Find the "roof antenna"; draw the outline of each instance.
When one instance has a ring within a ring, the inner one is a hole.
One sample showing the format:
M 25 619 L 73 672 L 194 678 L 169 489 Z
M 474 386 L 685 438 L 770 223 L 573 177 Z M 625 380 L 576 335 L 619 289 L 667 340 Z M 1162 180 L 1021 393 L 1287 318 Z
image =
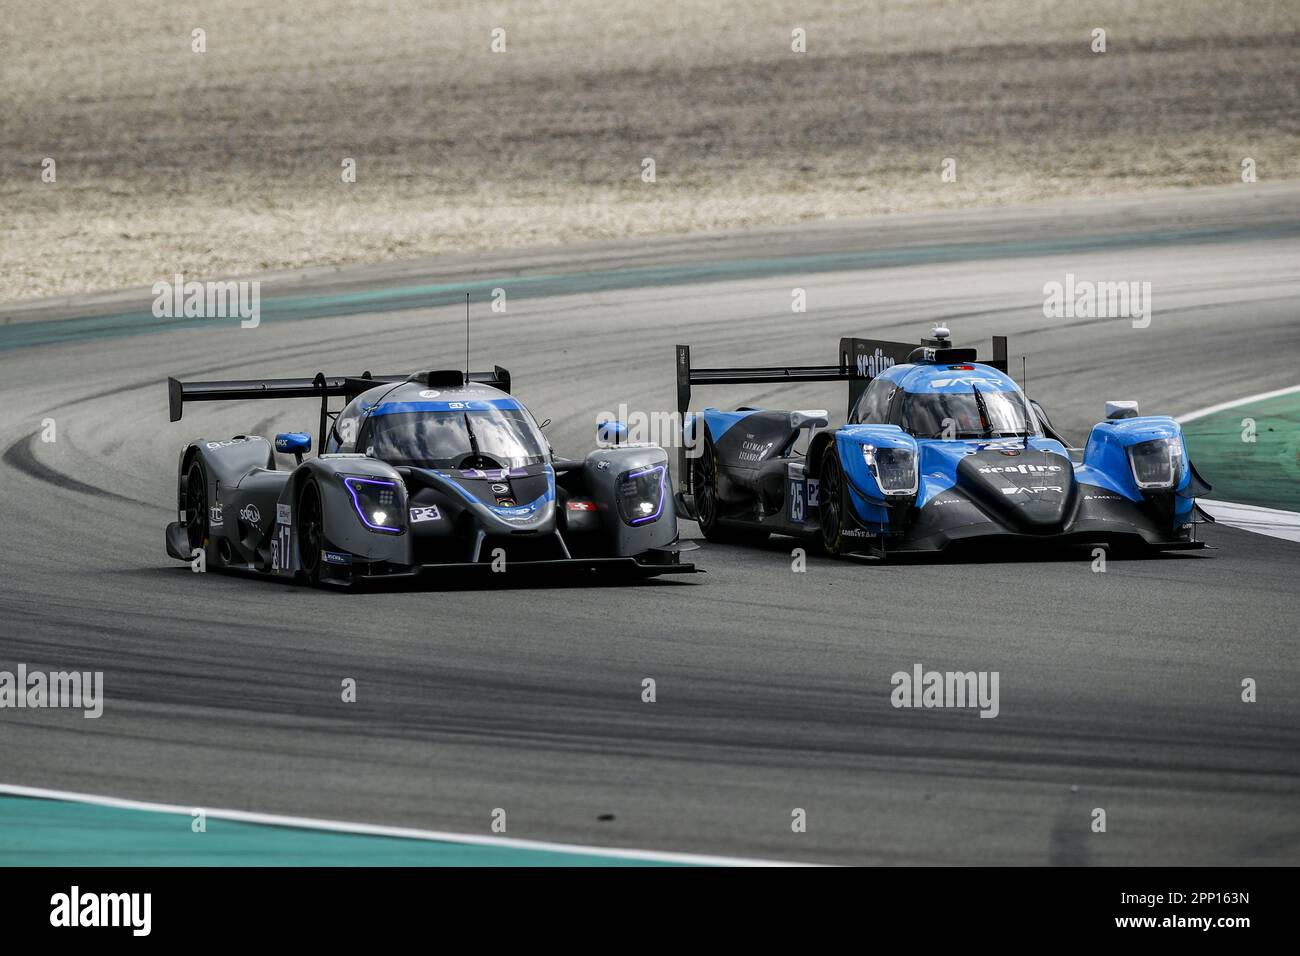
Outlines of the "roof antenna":
M 470 294 L 467 290 L 466 295 L 466 352 L 465 381 L 468 386 L 470 378 Z

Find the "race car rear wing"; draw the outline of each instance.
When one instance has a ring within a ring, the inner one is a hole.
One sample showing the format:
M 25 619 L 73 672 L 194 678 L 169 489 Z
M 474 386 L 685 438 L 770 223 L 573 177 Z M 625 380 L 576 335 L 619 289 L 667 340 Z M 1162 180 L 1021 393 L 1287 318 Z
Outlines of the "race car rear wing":
M 339 413 L 329 411 L 329 398 L 341 397 L 348 401 L 379 384 L 398 384 L 409 381 L 420 381 L 432 387 L 457 387 L 467 382 L 485 384 L 509 392 L 511 384 L 510 372 L 497 365 L 491 372 L 463 372 L 459 370 L 438 370 L 396 375 L 373 375 L 368 370 L 357 376 L 327 377 L 323 372 L 308 378 L 183 382 L 170 376 L 167 381 L 170 420 L 174 422 L 181 419 L 185 402 L 301 398 L 318 398 L 321 404 L 318 450 L 323 449 L 327 424 Z
M 849 390 L 846 414 L 851 412 L 872 378 L 891 366 L 915 360 L 914 354 L 924 349 L 933 350 L 928 357 L 942 359 L 944 352 L 951 353 L 953 361 L 974 360 L 973 350 L 949 349 L 947 340 L 922 339 L 920 346 L 892 341 L 845 337 L 840 339 L 838 365 L 710 368 L 692 369 L 689 346 L 676 345 L 677 410 L 683 424 L 690 404 L 692 386 L 792 382 L 847 381 Z M 993 358 L 983 363 L 1007 372 L 1007 340 L 1005 336 L 993 336 Z M 678 452 L 678 485 L 683 490 L 688 490 L 687 450 L 683 445 Z

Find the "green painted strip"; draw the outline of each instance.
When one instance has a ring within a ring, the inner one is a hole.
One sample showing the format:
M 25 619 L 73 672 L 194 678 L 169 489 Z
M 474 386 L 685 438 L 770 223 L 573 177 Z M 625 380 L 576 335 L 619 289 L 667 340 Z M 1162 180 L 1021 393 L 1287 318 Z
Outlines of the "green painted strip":
M 1300 512 L 1300 392 L 1274 398 L 1239 406 L 1194 420 L 1183 425 L 1188 452 L 1198 471 L 1214 487 L 1208 498 Z M 1245 419 L 1254 419 L 1254 442 L 1242 440 L 1246 432 Z
M 834 272 L 983 259 L 1012 258 L 1132 247 L 1293 238 L 1300 235 L 1300 221 L 1242 229 L 1202 229 L 1148 232 L 1111 236 L 1080 236 L 996 242 L 938 244 L 903 248 L 736 260 L 666 267 L 621 269 L 553 275 L 515 276 L 317 296 L 269 298 L 261 302 L 261 322 L 291 321 L 371 312 L 408 310 L 458 302 L 465 292 L 484 292 L 498 286 L 507 288 L 512 298 L 556 296 L 631 288 L 700 283 L 779 275 Z M 0 327 L 0 350 L 193 329 L 218 321 L 236 324 L 236 319 L 157 318 L 150 311 L 144 310 L 51 321 L 16 323 Z
M 205 833 L 192 833 L 190 816 L 65 801 L 0 795 L 0 866 L 608 866 L 662 865 L 634 859 L 511 847 L 489 846 L 266 825 L 207 818 Z

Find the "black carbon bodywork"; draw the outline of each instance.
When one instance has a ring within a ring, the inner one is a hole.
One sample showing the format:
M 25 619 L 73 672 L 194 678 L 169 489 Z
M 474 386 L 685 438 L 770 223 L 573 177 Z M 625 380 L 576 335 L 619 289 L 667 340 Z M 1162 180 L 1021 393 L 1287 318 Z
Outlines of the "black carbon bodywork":
M 168 383 L 173 419 L 178 418 L 185 400 L 260 397 L 319 397 L 324 408 L 332 395 L 351 395 L 351 402 L 338 412 L 322 412 L 322 419 L 334 423 L 321 442 L 322 453 L 285 467 L 270 441 L 257 435 L 188 443 L 182 451 L 178 473 L 178 520 L 166 528 L 168 555 L 208 569 L 230 569 L 328 584 L 419 577 L 455 569 L 492 572 L 613 570 L 644 576 L 694 572 L 694 565 L 681 561 L 676 521 L 675 505 L 669 492 L 667 453 L 655 445 L 620 445 L 598 448 L 582 460 L 557 459 L 528 415 L 530 434 L 543 452 L 509 468 L 483 458 L 474 444 L 474 464 L 431 467 L 376 457 L 369 417 L 387 411 L 409 420 L 435 408 L 447 419 L 464 420 L 467 437 L 474 412 L 504 407 L 523 417 L 527 409 L 495 385 L 510 380 L 499 367 L 495 373 L 432 372 L 386 381 L 367 376 L 228 383 Z M 628 515 L 628 500 L 645 510 Z

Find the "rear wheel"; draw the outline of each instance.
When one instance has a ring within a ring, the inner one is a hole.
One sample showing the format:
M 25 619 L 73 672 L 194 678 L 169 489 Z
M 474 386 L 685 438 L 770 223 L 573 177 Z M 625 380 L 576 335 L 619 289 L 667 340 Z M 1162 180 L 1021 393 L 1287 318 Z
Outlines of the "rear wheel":
M 700 455 L 692 461 L 692 486 L 696 517 L 702 533 L 707 540 L 720 543 L 760 543 L 769 537 L 769 532 L 727 527 L 721 524 L 721 499 L 718 493 L 718 465 L 716 451 L 711 441 L 706 436 Z
M 186 509 L 186 527 L 188 543 L 191 550 L 205 548 L 209 535 L 209 518 L 207 492 L 207 476 L 201 460 L 196 456 L 192 461 L 186 473 L 185 495 Z
M 309 581 L 313 584 L 319 583 L 321 574 L 322 554 L 325 541 L 323 511 L 319 487 L 314 479 L 309 479 L 303 486 L 298 498 L 297 519 L 300 563 Z
M 844 542 L 845 484 L 843 473 L 835 445 L 831 443 L 827 447 L 822 459 L 819 489 L 819 516 L 823 546 L 828 554 L 836 556 L 842 554 Z

